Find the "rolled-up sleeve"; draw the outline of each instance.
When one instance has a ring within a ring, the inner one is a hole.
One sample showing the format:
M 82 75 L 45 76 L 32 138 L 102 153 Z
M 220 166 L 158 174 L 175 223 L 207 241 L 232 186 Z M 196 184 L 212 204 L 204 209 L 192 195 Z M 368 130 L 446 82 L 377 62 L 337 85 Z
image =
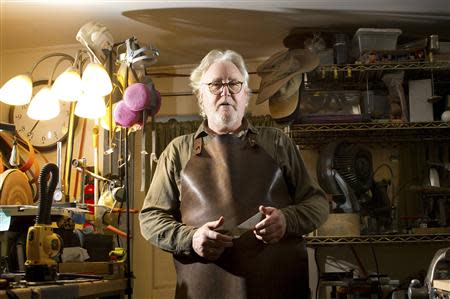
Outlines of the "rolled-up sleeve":
M 192 253 L 192 237 L 195 231 L 194 227 L 188 226 L 180 222 L 179 207 L 179 190 L 177 184 L 177 178 L 181 169 L 180 155 L 179 148 L 174 144 L 180 141 L 175 139 L 164 151 L 159 157 L 155 173 L 148 191 L 145 198 L 139 217 L 141 233 L 145 239 L 163 250 L 179 255 L 186 255 Z

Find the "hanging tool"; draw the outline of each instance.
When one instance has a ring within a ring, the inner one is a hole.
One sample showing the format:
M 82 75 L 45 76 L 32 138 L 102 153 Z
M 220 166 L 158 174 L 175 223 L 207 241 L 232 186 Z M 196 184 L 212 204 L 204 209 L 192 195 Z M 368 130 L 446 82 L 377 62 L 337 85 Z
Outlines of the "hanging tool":
M 64 176 L 63 193 L 66 197 L 65 202 L 70 200 L 69 196 L 71 183 L 71 163 L 73 155 L 73 151 L 75 130 L 75 116 L 74 111 L 76 102 L 72 102 L 70 105 L 69 128 L 68 127 L 69 133 L 66 143 L 66 153 L 64 169 Z
M 14 137 L 11 154 L 9 161 L 9 164 L 13 167 L 18 167 L 20 164 L 20 157 L 17 143 L 17 139 L 18 138 Z
M 29 228 L 26 243 L 26 253 L 27 259 L 25 263 L 26 268 L 25 277 L 26 281 L 51 281 L 56 280 L 57 275 L 56 270 L 57 263 L 53 258 L 60 253 L 62 246 L 62 241 L 60 237 L 52 231 L 51 222 L 51 209 L 53 196 L 58 182 L 58 177 L 59 169 L 55 164 L 49 163 L 42 168 L 39 178 L 39 202 L 38 213 L 35 225 Z M 48 185 L 47 180 L 50 173 L 51 176 Z
M 62 186 L 62 142 L 58 141 L 57 144 L 57 164 L 56 164 L 59 170 L 58 181 L 53 197 L 53 201 L 60 202 L 64 197 Z
M 102 215 L 102 219 L 103 225 L 104 225 L 106 230 L 110 231 L 118 235 L 123 237 L 127 237 L 127 232 L 125 232 L 118 228 L 113 225 L 117 220 L 118 219 L 115 220 L 112 214 L 113 213 L 120 213 L 127 212 L 126 208 L 117 208 L 115 207 L 111 208 L 104 206 L 99 206 L 97 205 L 96 207 Z M 131 208 L 127 211 L 130 213 L 136 214 L 140 212 L 139 211 L 138 209 Z M 129 237 L 132 238 L 131 234 Z

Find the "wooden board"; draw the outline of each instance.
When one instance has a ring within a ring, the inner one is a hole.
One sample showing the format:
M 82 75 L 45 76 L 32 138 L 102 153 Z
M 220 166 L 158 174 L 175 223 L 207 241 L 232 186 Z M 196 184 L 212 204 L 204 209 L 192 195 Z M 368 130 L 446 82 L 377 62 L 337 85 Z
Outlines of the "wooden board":
M 446 292 L 450 292 L 450 280 L 434 280 L 433 283 L 433 287 L 438 289 L 446 291 Z

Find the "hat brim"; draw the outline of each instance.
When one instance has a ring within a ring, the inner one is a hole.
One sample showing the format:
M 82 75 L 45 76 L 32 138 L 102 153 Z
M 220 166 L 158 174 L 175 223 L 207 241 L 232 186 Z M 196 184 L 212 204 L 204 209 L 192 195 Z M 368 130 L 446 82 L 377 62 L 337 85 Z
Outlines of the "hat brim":
M 269 99 L 274 95 L 284 86 L 289 82 L 291 78 L 297 75 L 298 75 L 298 73 L 294 73 L 286 77 L 281 80 L 276 81 L 273 83 L 265 87 L 263 87 L 263 80 L 261 80 L 260 90 L 258 94 L 258 96 L 256 100 L 256 104 L 259 104 L 264 102 Z
M 291 116 L 296 110 L 299 103 L 299 91 L 297 91 L 288 98 L 284 100 L 277 100 L 269 99 L 269 110 L 272 117 L 272 118 L 277 119 L 282 119 Z
M 285 85 L 295 76 L 297 76 L 305 72 L 309 72 L 315 69 L 319 65 L 320 61 L 319 57 L 315 54 L 305 49 L 293 49 L 287 51 L 279 52 L 271 56 L 268 60 L 258 67 L 257 71 L 259 76 L 261 77 L 261 81 L 258 96 L 256 100 L 256 104 L 262 103 L 270 98 Z M 299 66 L 297 69 L 283 69 L 283 67 L 290 67 L 285 62 L 290 59 L 294 59 L 298 62 Z
M 288 117 L 293 114 L 296 110 L 299 103 L 299 92 L 302 82 L 302 76 L 301 74 L 291 78 L 290 81 L 269 99 L 269 109 L 271 114 L 274 119 L 279 119 Z

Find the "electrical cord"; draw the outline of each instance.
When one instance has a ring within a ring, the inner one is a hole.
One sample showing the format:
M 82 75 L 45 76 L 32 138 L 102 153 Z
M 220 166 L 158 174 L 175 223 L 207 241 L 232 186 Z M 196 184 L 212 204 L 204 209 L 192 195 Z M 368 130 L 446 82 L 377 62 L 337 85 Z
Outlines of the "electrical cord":
M 373 245 L 370 245 L 371 250 L 374 260 L 376 268 L 377 279 L 378 283 L 377 286 L 378 294 L 378 298 L 381 299 L 383 298 L 382 293 L 380 277 L 379 265 L 378 262 Z
M 319 248 L 315 248 L 314 253 L 314 260 L 316 265 L 318 276 L 316 284 L 315 299 L 316 299 L 320 298 L 318 296 L 320 288 L 319 287 L 321 279 L 321 273 L 318 261 L 318 252 Z

